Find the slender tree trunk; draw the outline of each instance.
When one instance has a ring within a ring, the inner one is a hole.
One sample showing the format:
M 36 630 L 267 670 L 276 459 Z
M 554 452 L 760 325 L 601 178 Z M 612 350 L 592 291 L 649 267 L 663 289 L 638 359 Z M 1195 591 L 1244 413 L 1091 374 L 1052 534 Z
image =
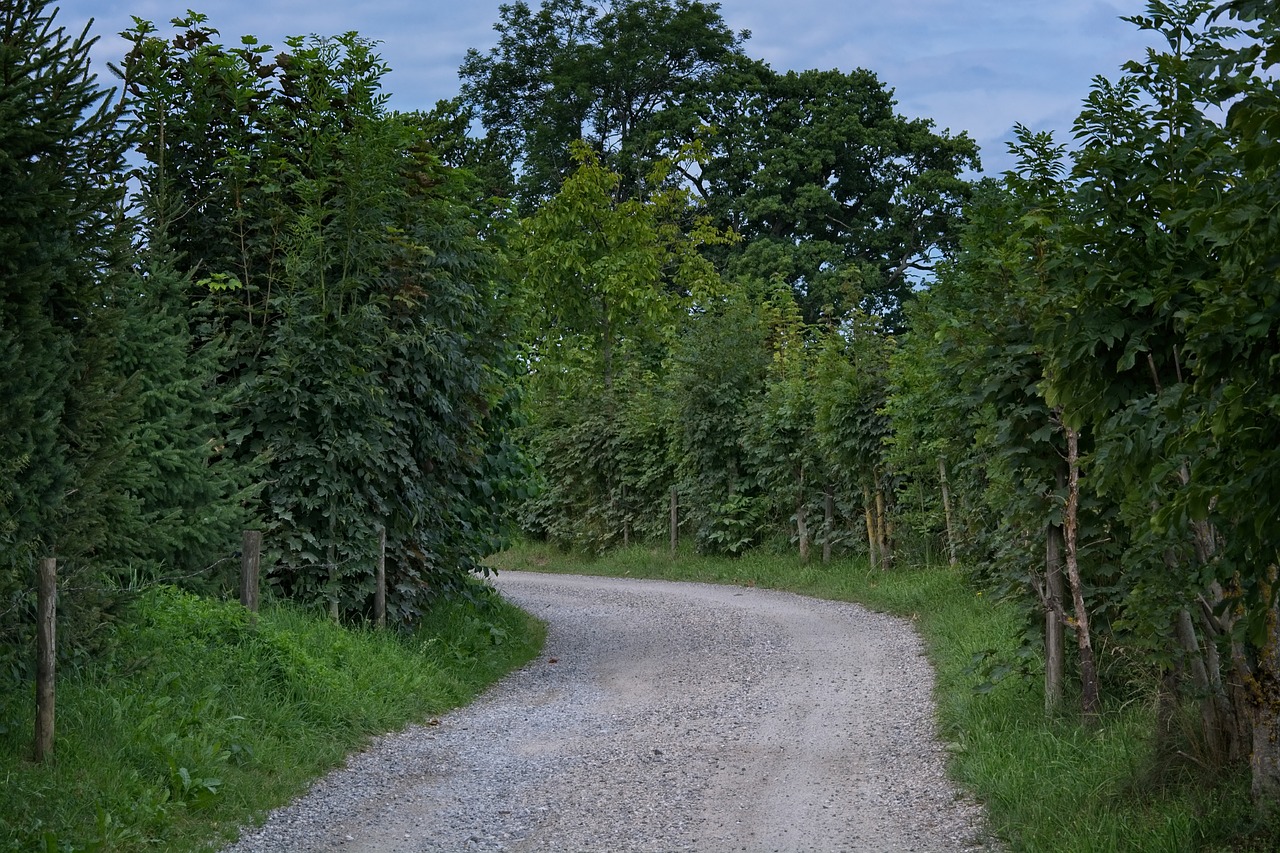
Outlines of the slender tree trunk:
M 799 541 L 799 553 L 801 561 L 807 563 L 810 556 L 810 545 L 807 524 L 807 512 L 805 507 L 802 503 L 797 509 L 796 514 L 797 529 Z
M 896 557 L 895 530 L 889 497 L 883 490 L 881 494 L 882 516 L 882 522 L 883 548 L 886 565 L 892 565 Z
M 1046 539 L 1045 594 L 1045 712 L 1050 715 L 1059 708 L 1062 703 L 1064 688 L 1065 632 L 1063 605 L 1063 589 L 1062 566 L 1063 534 L 1061 526 L 1052 524 L 1047 527 Z
M 833 486 L 828 486 L 824 493 L 824 525 L 822 562 L 825 564 L 830 562 L 832 553 L 832 543 L 834 523 L 834 503 Z
M 877 525 L 877 541 L 880 552 L 880 563 L 882 568 L 888 568 L 892 563 L 893 556 L 887 514 L 887 502 L 879 472 L 875 472 L 875 512 Z
M 1086 720 L 1091 722 L 1097 719 L 1099 711 L 1099 693 L 1094 656 L 1092 646 L 1088 612 L 1084 603 L 1083 587 L 1079 566 L 1078 530 L 1079 518 L 1079 435 L 1076 430 L 1064 424 L 1068 446 L 1068 489 L 1066 509 L 1064 517 L 1065 560 L 1073 601 L 1074 618 L 1080 661 L 1082 695 L 1081 700 L 1081 711 Z
M 627 499 L 627 494 L 626 485 L 624 484 L 620 487 L 621 493 L 621 500 L 622 504 L 621 511 L 623 517 L 622 522 L 623 544 L 624 548 L 629 547 L 630 541 L 630 526 Z
M 1180 663 L 1164 667 L 1162 671 L 1158 687 L 1155 731 L 1156 749 L 1167 754 L 1172 741 L 1173 723 L 1179 703 L 1179 686 L 1182 680 Z M 1176 640 L 1172 650 L 1175 661 L 1179 660 Z
M 1183 608 L 1175 615 L 1175 635 L 1183 653 L 1192 687 L 1200 708 L 1201 720 L 1210 759 L 1214 767 L 1223 765 L 1224 751 L 1223 737 L 1224 733 L 1204 656 L 1197 633 L 1188 608 Z
M 942 499 L 944 511 L 949 557 L 949 564 L 953 567 L 957 565 L 957 548 L 953 522 L 949 484 L 946 465 L 944 456 L 938 455 L 938 462 Z
M 1254 692 L 1252 712 L 1252 749 L 1250 759 L 1252 775 L 1252 793 L 1255 803 L 1261 806 L 1265 804 L 1274 805 L 1280 798 L 1280 611 L 1274 603 L 1267 609 L 1265 639 L 1257 654 L 1257 664 L 1250 685 Z M 1277 568 L 1273 565 L 1267 569 L 1267 581 L 1260 593 L 1269 597 L 1277 578 Z
M 1225 642 L 1218 630 L 1216 618 L 1205 612 L 1203 597 L 1197 609 L 1204 643 L 1206 662 L 1212 690 L 1218 706 L 1218 715 L 1224 729 L 1228 762 L 1242 761 L 1249 755 L 1249 732 L 1248 715 L 1240 712 L 1248 706 L 1240 677 L 1223 680 L 1223 663 L 1218 644 Z M 1242 651 L 1239 658 L 1244 659 Z
M 380 629 L 384 629 L 386 625 L 386 548 L 387 535 L 385 524 L 380 524 L 378 528 L 378 548 L 375 569 L 375 590 L 374 611 L 375 625 Z
M 611 391 L 613 386 L 613 376 L 612 353 L 613 348 L 612 329 L 608 317 L 607 302 L 602 311 L 603 320 L 602 325 L 602 341 L 601 350 L 603 381 L 606 392 Z M 610 405 L 613 403 L 610 398 Z
M 870 566 L 873 570 L 878 567 L 878 539 L 876 530 L 874 505 L 871 495 L 870 487 L 864 481 L 863 490 L 864 508 L 868 540 Z
M 57 567 L 55 558 L 44 558 L 40 564 L 38 573 L 37 676 L 35 734 L 34 741 L 34 760 L 40 764 L 53 756 L 55 736 L 57 588 Z
M 678 527 L 679 523 L 678 504 L 678 490 L 676 486 L 672 486 L 670 493 L 669 522 L 670 554 L 674 558 L 677 552 L 678 546 Z

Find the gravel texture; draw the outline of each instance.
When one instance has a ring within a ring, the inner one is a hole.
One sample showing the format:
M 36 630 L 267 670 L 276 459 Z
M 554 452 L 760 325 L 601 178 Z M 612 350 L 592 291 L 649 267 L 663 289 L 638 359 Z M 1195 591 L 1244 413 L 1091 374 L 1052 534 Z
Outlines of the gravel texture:
M 275 811 L 224 853 L 287 851 L 414 853 L 479 850 L 631 853 L 681 851 L 950 851 L 996 849 L 984 832 L 981 809 L 961 796 L 943 774 L 944 751 L 936 736 L 931 703 L 932 673 L 910 623 L 851 605 L 762 590 L 728 586 L 505 572 L 493 581 L 505 596 L 550 624 L 544 654 L 472 704 L 438 720 L 381 738 L 294 803 Z

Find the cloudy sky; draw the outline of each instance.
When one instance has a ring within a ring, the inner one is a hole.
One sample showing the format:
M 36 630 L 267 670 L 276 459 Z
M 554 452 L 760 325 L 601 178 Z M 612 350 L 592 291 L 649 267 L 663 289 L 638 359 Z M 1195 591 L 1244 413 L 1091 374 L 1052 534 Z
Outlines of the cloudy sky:
M 870 68 L 894 91 L 903 115 L 932 118 L 939 128 L 967 132 L 981 144 L 985 172 L 997 173 L 1011 166 L 1004 148 L 1015 122 L 1054 133 L 1068 143 L 1070 125 L 1095 75 L 1116 76 L 1121 62 L 1142 57 L 1151 38 L 1119 18 L 1143 12 L 1146 0 L 804 0 L 722 0 L 720 13 L 732 29 L 752 31 L 746 51 L 779 70 Z M 62 0 L 58 21 L 71 30 L 94 18 L 94 32 L 102 39 L 94 56 L 103 63 L 121 56 L 124 43 L 117 35 L 137 16 L 162 25 L 191 6 L 206 14 L 228 44 L 236 44 L 243 33 L 278 47 L 287 35 L 330 35 L 355 30 L 382 43 L 382 54 L 393 70 L 385 82 L 396 109 L 426 108 L 458 92 L 457 70 L 468 47 L 486 49 L 496 41 L 493 29 L 501 0 L 205 0 Z

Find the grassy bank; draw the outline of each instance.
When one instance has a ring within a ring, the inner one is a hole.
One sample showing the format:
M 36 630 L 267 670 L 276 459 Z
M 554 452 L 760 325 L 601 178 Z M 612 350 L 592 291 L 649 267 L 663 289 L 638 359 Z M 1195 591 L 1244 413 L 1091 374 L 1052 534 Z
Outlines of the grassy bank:
M 56 760 L 38 767 L 30 762 L 34 704 L 29 685 L 5 688 L 0 710 L 0 851 L 207 850 L 234 836 L 236 827 L 289 800 L 371 737 L 461 705 L 506 672 L 530 659 L 541 645 L 542 626 L 491 595 L 479 595 L 477 604 L 458 602 L 437 606 L 416 635 L 338 628 L 325 619 L 284 605 L 266 608 L 254 628 L 238 604 L 215 602 L 164 588 L 141 594 L 103 643 L 104 650 L 93 662 L 63 664 L 58 685 Z
M 1020 627 L 1015 613 L 969 589 L 960 573 L 946 568 L 873 571 L 857 560 L 804 566 L 794 559 L 754 553 L 735 560 L 683 554 L 673 561 L 663 549 L 630 548 L 597 558 L 562 553 L 554 548 L 525 544 L 491 559 L 496 568 L 726 583 L 782 589 L 825 598 L 855 602 L 912 619 L 924 639 L 937 673 L 937 696 L 942 734 L 952 755 L 953 776 L 987 805 L 993 830 L 1018 851 L 1212 851 L 1280 849 L 1280 837 L 1252 823 L 1245 773 L 1217 776 L 1194 772 L 1193 760 L 1173 768 L 1156 761 L 1149 744 L 1154 721 L 1151 703 L 1133 701 L 1109 707 L 1101 726 L 1083 729 L 1069 713 L 1046 720 L 1036 661 L 1030 661 L 1031 678 L 1012 676 L 993 682 L 990 662 L 1015 661 Z

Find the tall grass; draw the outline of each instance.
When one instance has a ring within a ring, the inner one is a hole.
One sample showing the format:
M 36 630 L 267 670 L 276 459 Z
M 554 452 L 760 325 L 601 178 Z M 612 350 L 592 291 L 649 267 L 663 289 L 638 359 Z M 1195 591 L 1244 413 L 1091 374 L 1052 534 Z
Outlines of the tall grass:
M 1172 767 L 1153 752 L 1154 708 L 1144 701 L 1114 702 L 1099 725 L 1085 728 L 1070 708 L 1048 719 L 1043 710 L 1042 661 L 1022 660 L 1023 673 L 995 679 L 992 664 L 1019 663 L 1021 626 L 1014 610 L 973 590 L 959 571 L 944 567 L 904 567 L 885 572 L 871 570 L 864 560 L 802 565 L 795 558 L 755 553 L 736 559 L 713 558 L 682 552 L 674 559 L 665 550 L 635 547 L 596 557 L 565 553 L 547 546 L 525 543 L 490 560 L 496 568 L 725 583 L 781 589 L 828 599 L 851 601 L 911 619 L 923 638 L 937 675 L 936 694 L 940 732 L 951 754 L 950 771 L 957 781 L 986 805 L 992 830 L 1015 851 L 1211 851 L 1280 849 L 1280 831 L 1254 821 L 1244 768 L 1217 777 L 1196 770 L 1193 761 Z
M 236 828 L 291 798 L 373 736 L 461 705 L 510 669 L 529 660 L 541 645 L 542 626 L 520 611 L 479 590 L 473 602 L 457 601 L 438 604 L 415 635 L 340 628 L 321 616 L 279 604 L 266 608 L 254 626 L 241 607 L 163 588 L 144 593 L 106 640 L 107 655 L 64 670 L 59 682 L 55 760 L 38 766 L 29 762 L 34 691 L 8 689 L 0 699 L 0 851 L 111 851 L 212 849 L 234 836 Z

